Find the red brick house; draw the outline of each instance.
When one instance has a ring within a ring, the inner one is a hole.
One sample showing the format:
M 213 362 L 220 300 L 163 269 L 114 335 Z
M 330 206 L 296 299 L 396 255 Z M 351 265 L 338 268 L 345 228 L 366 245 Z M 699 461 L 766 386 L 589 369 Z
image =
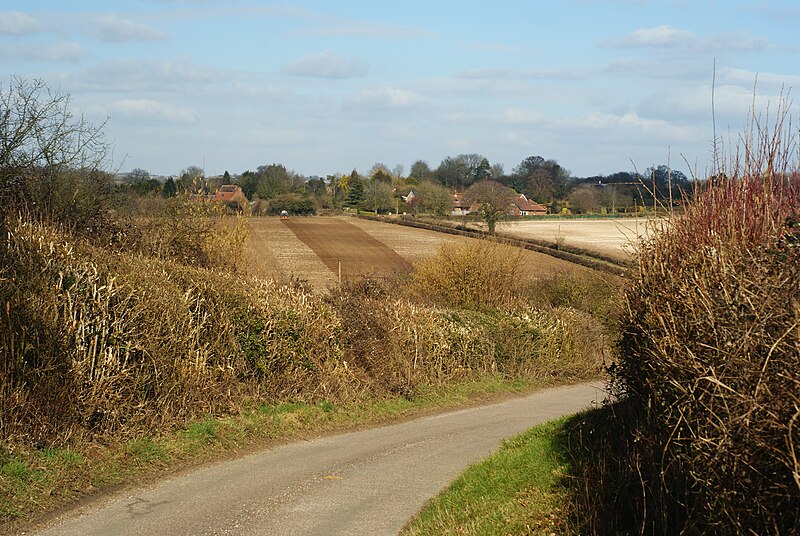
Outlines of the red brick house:
M 213 201 L 225 203 L 230 208 L 237 210 L 241 210 L 247 205 L 247 200 L 241 188 L 236 185 L 228 184 L 220 187 L 213 198 Z

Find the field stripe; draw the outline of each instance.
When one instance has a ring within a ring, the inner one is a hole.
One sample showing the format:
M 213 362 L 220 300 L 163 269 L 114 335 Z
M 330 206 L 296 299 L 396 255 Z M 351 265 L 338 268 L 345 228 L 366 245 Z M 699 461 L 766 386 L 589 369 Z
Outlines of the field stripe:
M 410 272 L 413 266 L 396 252 L 358 227 L 344 220 L 329 218 L 294 218 L 283 222 L 297 238 L 309 247 L 332 272 L 337 273 L 341 262 L 343 278 L 348 278 L 368 275 L 379 276 L 387 276 L 397 273 Z

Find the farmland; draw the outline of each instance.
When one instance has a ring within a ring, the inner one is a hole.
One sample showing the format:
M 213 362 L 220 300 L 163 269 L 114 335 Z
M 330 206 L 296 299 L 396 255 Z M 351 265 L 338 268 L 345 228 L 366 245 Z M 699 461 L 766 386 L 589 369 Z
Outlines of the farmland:
M 277 218 L 253 218 L 249 220 L 250 234 L 245 269 L 250 274 L 265 278 L 273 278 L 281 282 L 300 280 L 316 291 L 323 291 L 337 283 L 340 261 L 343 279 L 362 276 L 385 277 L 410 272 L 414 263 L 435 254 L 443 243 L 459 241 L 471 241 L 475 239 L 444 234 L 431 231 L 352 218 L 336 217 L 309 217 L 282 221 Z M 524 251 L 524 275 L 534 278 L 559 274 L 580 272 L 588 269 L 534 251 Z M 610 244 L 615 238 L 613 234 L 607 238 Z M 607 227 L 606 232 L 613 233 L 614 227 Z
M 529 238 L 556 243 L 569 247 L 575 247 L 595 252 L 621 260 L 629 260 L 640 240 L 650 234 L 655 222 L 651 219 L 632 218 L 628 219 L 564 219 L 554 220 L 550 219 L 501 222 L 497 229 L 498 233 L 521 238 Z

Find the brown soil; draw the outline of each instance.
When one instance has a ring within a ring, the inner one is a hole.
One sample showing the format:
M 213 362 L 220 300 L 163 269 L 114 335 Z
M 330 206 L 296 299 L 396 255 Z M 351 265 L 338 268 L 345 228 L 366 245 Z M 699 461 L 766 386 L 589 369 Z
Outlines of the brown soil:
M 329 269 L 338 275 L 340 268 L 343 278 L 350 278 L 364 276 L 384 276 L 393 274 L 410 272 L 412 268 L 411 264 L 396 252 L 355 225 L 342 219 L 314 218 L 296 218 L 283 222 L 295 235 L 302 242 L 310 248 Z

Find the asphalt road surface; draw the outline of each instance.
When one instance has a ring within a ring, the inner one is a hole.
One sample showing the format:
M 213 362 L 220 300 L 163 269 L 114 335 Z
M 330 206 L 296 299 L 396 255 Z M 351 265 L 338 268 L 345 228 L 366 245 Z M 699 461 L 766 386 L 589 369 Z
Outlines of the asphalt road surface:
M 605 397 L 600 382 L 545 390 L 524 398 L 422 418 L 410 422 L 290 444 L 203 469 L 116 496 L 90 510 L 69 514 L 38 534 L 51 536 L 130 535 L 395 535 L 417 511 L 467 467 L 497 449 L 503 439 L 516 435 L 535 425 L 580 410 Z

